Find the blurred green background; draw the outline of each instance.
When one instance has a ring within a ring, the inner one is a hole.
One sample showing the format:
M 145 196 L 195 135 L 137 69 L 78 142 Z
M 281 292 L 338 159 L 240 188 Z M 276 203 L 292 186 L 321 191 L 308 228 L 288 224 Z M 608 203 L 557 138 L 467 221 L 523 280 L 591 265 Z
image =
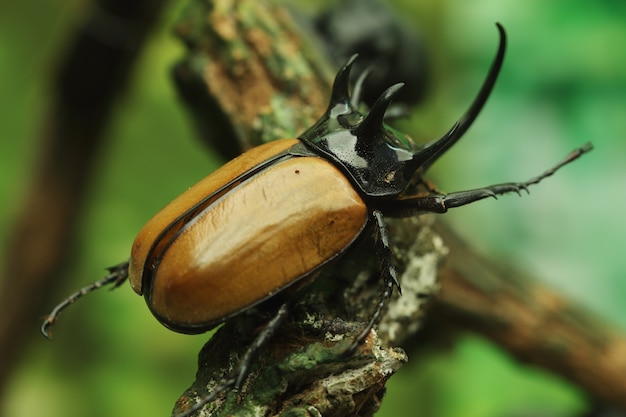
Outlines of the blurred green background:
M 626 231 L 626 39 L 626 2 L 617 0 L 556 0 L 389 1 L 423 35 L 433 59 L 432 93 L 403 127 L 416 137 L 436 137 L 446 130 L 468 105 L 483 79 L 498 42 L 494 22 L 504 23 L 510 38 L 504 70 L 484 112 L 466 136 L 434 169 L 432 173 L 441 189 L 451 191 L 534 176 L 582 143 L 592 141 L 597 149 L 521 198 L 507 196 L 449 212 L 446 216 L 471 243 L 493 257 L 508 260 L 546 279 L 553 287 L 588 306 L 621 328 L 625 328 L 626 268 L 623 256 Z M 34 334 L 0 407 L 2 416 L 165 416 L 194 376 L 196 356 L 207 336 L 183 336 L 168 331 L 153 319 L 140 298 L 125 286 L 111 294 L 97 293 L 65 315 L 52 344 L 38 335 L 40 323 L 24 323 Z M 104 268 L 126 258 L 135 234 L 145 221 L 169 200 L 222 163 L 199 144 L 169 80 L 169 68 L 185 51 L 171 33 L 172 25 L 185 2 L 173 2 L 148 43 L 132 79 L 130 94 L 120 103 L 108 135 L 109 146 L 100 155 L 97 174 L 81 224 L 66 289 L 67 293 L 102 276 Z M 449 351 L 435 354 L 421 363 L 412 362 L 390 381 L 381 416 L 507 416 L 540 409 L 543 416 L 568 416 L 585 409 L 586 401 L 576 388 L 543 372 L 518 365 L 502 351 L 477 337 L 469 337 Z M 38 151 L 35 141 L 50 94 L 50 77 L 85 5 L 79 1 L 26 0 L 0 3 L 0 127 L 0 214 L 2 251 Z

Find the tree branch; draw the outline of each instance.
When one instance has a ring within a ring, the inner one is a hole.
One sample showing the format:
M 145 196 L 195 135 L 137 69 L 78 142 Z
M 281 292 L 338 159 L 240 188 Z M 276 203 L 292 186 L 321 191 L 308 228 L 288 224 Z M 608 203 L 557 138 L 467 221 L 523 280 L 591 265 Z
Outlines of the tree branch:
M 598 400 L 612 404 L 626 410 L 626 336 L 620 331 L 596 317 L 581 306 L 550 289 L 538 279 L 522 272 L 511 265 L 502 265 L 479 254 L 441 221 L 436 228 L 450 249 L 451 255 L 440 272 L 441 288 L 433 315 L 439 318 L 443 317 L 456 326 L 475 331 L 492 340 L 522 361 L 551 371 L 578 385 Z

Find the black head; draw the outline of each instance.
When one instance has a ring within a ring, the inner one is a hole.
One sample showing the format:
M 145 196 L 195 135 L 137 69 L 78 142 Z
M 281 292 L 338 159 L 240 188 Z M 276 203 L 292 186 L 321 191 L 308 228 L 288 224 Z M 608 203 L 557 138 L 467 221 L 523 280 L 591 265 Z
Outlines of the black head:
M 475 119 L 485 103 L 494 85 L 502 65 L 506 43 L 506 35 L 501 25 L 497 24 L 500 36 L 499 48 L 488 74 L 475 100 L 467 111 L 444 136 L 424 146 L 417 146 L 405 135 L 384 125 L 384 117 L 387 109 L 403 84 L 396 84 L 388 88 L 373 105 L 368 114 L 364 115 L 357 110 L 359 98 L 357 94 L 351 98 L 349 92 L 349 74 L 356 55 L 351 58 L 338 73 L 334 82 L 329 106 L 323 117 L 313 126 L 300 136 L 301 140 L 316 151 L 333 161 L 348 175 L 364 195 L 371 197 L 393 197 L 403 192 L 417 172 L 421 174 L 465 133 Z

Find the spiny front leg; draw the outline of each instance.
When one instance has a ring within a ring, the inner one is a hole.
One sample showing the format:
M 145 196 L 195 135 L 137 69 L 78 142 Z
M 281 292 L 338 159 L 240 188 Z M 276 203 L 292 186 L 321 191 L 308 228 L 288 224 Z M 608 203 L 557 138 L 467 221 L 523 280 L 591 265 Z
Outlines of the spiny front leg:
M 380 260 L 381 277 L 384 283 L 384 288 L 380 295 L 380 298 L 375 310 L 366 326 L 358 336 L 354 340 L 352 344 L 344 354 L 350 354 L 354 352 L 368 335 L 374 326 L 379 322 L 381 314 L 393 292 L 395 287 L 401 295 L 401 288 L 397 278 L 397 274 L 393 260 L 393 254 L 389 242 L 389 233 L 382 212 L 374 210 L 372 214 L 375 230 L 375 248 Z
M 385 214 L 399 217 L 413 215 L 418 212 L 428 212 L 445 213 L 448 209 L 457 207 L 472 203 L 490 197 L 496 198 L 499 195 L 514 192 L 520 195 L 522 190 L 528 192 L 528 187 L 535 184 L 552 175 L 559 169 L 565 165 L 577 159 L 585 153 L 592 149 L 592 145 L 588 143 L 576 149 L 571 152 L 562 160 L 549 169 L 525 182 L 514 182 L 498 184 L 466 191 L 453 192 L 448 194 L 434 194 L 423 196 L 415 196 L 400 198 L 390 201 L 383 209 Z

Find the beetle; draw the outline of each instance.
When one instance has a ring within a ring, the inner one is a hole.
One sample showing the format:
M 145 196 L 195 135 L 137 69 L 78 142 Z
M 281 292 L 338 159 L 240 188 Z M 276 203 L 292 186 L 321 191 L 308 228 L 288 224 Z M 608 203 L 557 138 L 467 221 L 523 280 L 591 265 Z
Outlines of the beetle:
M 334 81 L 329 105 L 324 115 L 298 138 L 279 140 L 256 147 L 237 157 L 190 188 L 158 212 L 139 232 L 132 246 L 130 261 L 111 267 L 106 277 L 76 292 L 56 307 L 45 320 L 40 330 L 50 338 L 50 328 L 63 310 L 85 294 L 106 285 L 120 286 L 127 279 L 135 292 L 144 296 L 149 309 L 160 322 L 174 331 L 191 334 L 204 332 L 293 286 L 298 285 L 329 262 L 345 253 L 366 231 L 373 230 L 375 248 L 381 260 L 380 276 L 384 284 L 380 299 L 368 322 L 349 348 L 348 353 L 358 347 L 375 325 L 394 290 L 401 291 L 392 257 L 385 217 L 413 216 L 423 212 L 444 213 L 449 209 L 498 195 L 525 190 L 592 149 L 589 143 L 572 151 L 560 162 L 543 173 L 525 182 L 502 183 L 476 189 L 443 194 L 429 187 L 426 193 L 410 194 L 407 190 L 412 182 L 419 181 L 432 163 L 462 137 L 481 111 L 495 83 L 503 62 L 506 45 L 506 35 L 501 25 L 497 24 L 501 41 L 485 81 L 466 113 L 440 138 L 425 145 L 417 145 L 407 136 L 387 126 L 384 121 L 386 111 L 403 84 L 395 84 L 382 93 L 365 116 L 359 109 L 362 76 L 355 86 L 353 94 L 349 93 L 349 76 L 355 55 L 339 71 Z M 275 332 L 288 314 L 288 299 L 277 310 L 274 316 L 257 335 L 233 374 L 224 383 L 186 413 L 191 413 L 210 401 L 220 392 L 240 385 L 256 352 Z M 251 277 L 255 277 L 254 285 L 248 285 Z

